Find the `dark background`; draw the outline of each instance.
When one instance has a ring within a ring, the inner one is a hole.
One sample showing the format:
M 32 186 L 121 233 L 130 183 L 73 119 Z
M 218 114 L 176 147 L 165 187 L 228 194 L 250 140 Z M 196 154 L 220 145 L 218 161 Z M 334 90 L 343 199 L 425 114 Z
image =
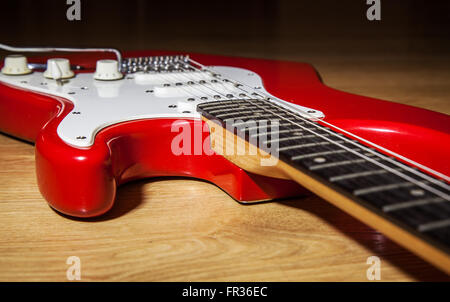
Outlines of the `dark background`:
M 57 46 L 116 47 L 123 50 L 134 49 L 160 49 L 274 58 L 281 58 L 301 60 L 302 56 L 320 55 L 348 56 L 366 54 L 447 54 L 450 50 L 450 0 L 381 0 L 381 21 L 368 21 L 366 17 L 367 5 L 365 0 L 300 0 L 294 1 L 250 0 L 196 1 L 92 0 L 81 0 L 81 21 L 68 21 L 66 17 L 66 0 L 29 1 L 11 0 L 1 0 L 0 39 L 2 43 L 23 46 Z
M 228 0 L 216 1 L 194 0 L 190 1 L 98 0 L 81 0 L 81 21 L 67 21 L 66 12 L 69 7 L 64 0 L 1 0 L 0 5 L 0 43 L 23 46 L 115 47 L 121 50 L 173 50 L 182 53 L 193 52 L 308 62 L 315 67 L 326 85 L 348 92 L 412 105 L 450 114 L 450 101 L 448 88 L 450 84 L 450 0 L 381 0 L 381 21 L 368 21 L 366 15 L 368 7 L 365 0 Z M 0 51 L 0 57 L 7 54 Z

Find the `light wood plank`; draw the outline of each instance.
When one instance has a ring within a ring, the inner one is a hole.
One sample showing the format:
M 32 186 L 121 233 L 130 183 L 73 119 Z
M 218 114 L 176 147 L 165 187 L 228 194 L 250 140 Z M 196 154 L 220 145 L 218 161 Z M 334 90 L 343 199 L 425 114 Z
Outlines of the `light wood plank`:
M 366 281 L 367 257 L 375 255 L 382 259 L 381 281 L 448 280 L 446 275 L 391 241 L 383 235 L 358 221 L 314 195 L 293 200 L 244 206 L 237 203 L 219 189 L 206 182 L 180 179 L 164 179 L 144 180 L 126 185 L 120 189 L 116 205 L 105 217 L 85 221 L 69 219 L 51 210 L 38 192 L 34 172 L 34 146 L 0 134 L 0 281 L 66 281 L 67 256 L 80 256 L 83 281 L 340 281 Z M 439 58 L 429 59 L 430 64 L 424 65 L 386 59 L 383 65 L 380 58 L 358 58 L 358 64 L 335 57 L 298 56 L 285 54 L 283 58 L 309 61 L 318 68 L 326 84 L 336 88 L 365 95 L 384 98 L 449 113 L 450 70 L 440 67 L 429 77 L 433 67 L 439 65 Z

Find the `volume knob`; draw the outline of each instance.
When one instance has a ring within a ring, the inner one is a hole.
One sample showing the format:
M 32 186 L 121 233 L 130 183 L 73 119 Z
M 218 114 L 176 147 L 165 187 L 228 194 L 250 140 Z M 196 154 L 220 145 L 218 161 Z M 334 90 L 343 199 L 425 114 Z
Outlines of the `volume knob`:
M 118 80 L 122 78 L 123 77 L 122 73 L 119 72 L 118 66 L 118 62 L 115 60 L 98 60 L 96 64 L 96 71 L 94 75 L 94 79 L 99 80 L 106 80 L 104 81 L 113 80 Z
M 22 75 L 31 73 L 32 71 L 28 66 L 27 58 L 26 57 L 22 55 L 14 54 L 15 55 L 10 55 L 5 58 L 4 62 L 4 66 L 1 71 L 3 74 L 8 75 Z
M 47 68 L 43 75 L 47 78 L 54 79 L 55 75 L 60 73 L 60 78 L 64 79 L 71 78 L 74 76 L 74 72 L 70 69 L 70 62 L 68 59 L 62 58 L 53 58 L 47 60 Z M 57 68 L 60 70 L 55 70 L 53 69 Z

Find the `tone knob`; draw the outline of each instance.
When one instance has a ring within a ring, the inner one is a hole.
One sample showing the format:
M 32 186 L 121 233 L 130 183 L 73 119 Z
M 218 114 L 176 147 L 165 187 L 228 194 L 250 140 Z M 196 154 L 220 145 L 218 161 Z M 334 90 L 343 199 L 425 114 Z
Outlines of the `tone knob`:
M 104 81 L 117 80 L 122 79 L 123 75 L 123 74 L 119 72 L 118 66 L 118 62 L 115 60 L 98 60 L 96 64 L 96 71 L 94 75 L 94 79 L 99 80 L 106 80 Z
M 71 69 L 70 66 L 70 62 L 68 59 L 62 58 L 53 58 L 47 60 L 47 68 L 43 75 L 47 78 L 54 79 L 59 79 L 54 77 L 58 74 L 59 78 L 65 79 L 74 77 L 74 73 Z
M 15 55 L 10 55 L 5 58 L 4 62 L 4 66 L 1 71 L 3 74 L 8 75 L 22 75 L 31 73 L 32 71 L 28 66 L 27 58 L 26 57 L 22 55 L 14 54 Z

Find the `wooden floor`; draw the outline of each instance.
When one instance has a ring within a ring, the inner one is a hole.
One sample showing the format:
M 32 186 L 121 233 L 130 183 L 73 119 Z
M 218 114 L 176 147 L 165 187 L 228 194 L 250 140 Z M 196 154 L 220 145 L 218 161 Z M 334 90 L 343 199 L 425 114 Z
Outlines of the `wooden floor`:
M 127 184 L 120 189 L 115 207 L 104 217 L 88 220 L 76 220 L 61 215 L 50 209 L 40 195 L 36 184 L 34 165 L 34 146 L 4 135 L 0 135 L 0 281 L 66 281 L 66 258 L 77 255 L 81 261 L 81 280 L 86 281 L 366 281 L 367 259 L 370 255 L 381 258 L 381 281 L 449 280 L 449 277 L 397 245 L 378 232 L 368 227 L 317 197 L 311 196 L 285 201 L 243 206 L 237 203 L 214 185 L 200 181 L 180 179 L 148 179 Z M 307 55 L 284 54 L 283 59 L 308 61 L 317 68 L 326 84 L 342 90 L 418 106 L 450 114 L 450 63 L 448 58 L 428 56 L 412 57 L 397 57 L 393 54 L 380 57 L 363 56 L 354 58 Z M 250 52 L 242 54 L 250 56 L 259 54 Z

